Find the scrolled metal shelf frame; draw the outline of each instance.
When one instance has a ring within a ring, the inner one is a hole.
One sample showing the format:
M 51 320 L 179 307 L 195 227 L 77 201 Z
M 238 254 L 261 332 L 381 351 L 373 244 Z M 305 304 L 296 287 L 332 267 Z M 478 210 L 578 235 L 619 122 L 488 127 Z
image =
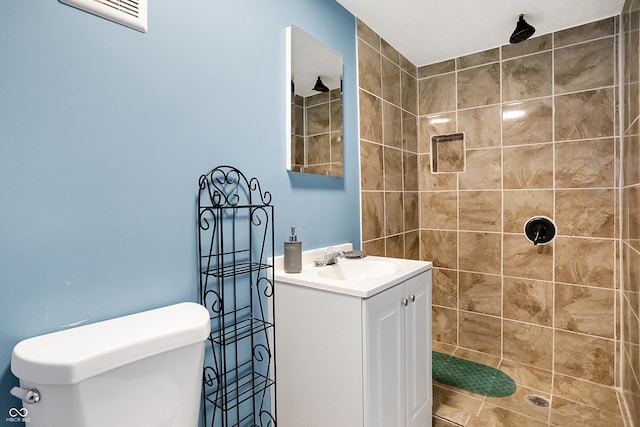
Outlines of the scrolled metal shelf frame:
M 199 178 L 198 211 L 199 300 L 210 312 L 212 328 L 205 356 L 202 405 L 204 425 L 208 427 L 275 427 L 275 366 L 273 307 L 274 301 L 274 273 L 268 262 L 274 251 L 273 209 L 270 192 L 263 191 L 257 178 L 247 179 L 242 172 L 231 166 L 218 166 Z

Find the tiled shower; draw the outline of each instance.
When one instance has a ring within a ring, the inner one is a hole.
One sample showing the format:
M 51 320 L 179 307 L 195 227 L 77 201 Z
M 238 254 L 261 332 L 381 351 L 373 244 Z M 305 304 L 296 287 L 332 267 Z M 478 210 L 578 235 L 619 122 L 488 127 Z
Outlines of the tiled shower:
M 533 425 L 602 425 L 623 425 L 625 399 L 636 424 L 640 425 L 639 299 L 638 152 L 638 0 L 627 3 L 622 15 L 489 50 L 416 68 L 365 24 L 358 21 L 358 40 L 363 248 L 371 254 L 433 260 L 433 347 L 501 368 L 515 379 L 519 387 L 515 397 L 501 401 L 463 399 L 468 418 L 463 422 L 520 416 Z M 431 173 L 431 137 L 464 132 L 463 172 Z M 551 244 L 535 247 L 523 234 L 524 223 L 532 216 L 547 216 L 555 221 L 559 234 Z M 537 408 L 520 405 L 525 394 L 536 394 L 552 401 L 549 408 Z M 618 44 L 623 43 L 623 73 L 619 72 Z

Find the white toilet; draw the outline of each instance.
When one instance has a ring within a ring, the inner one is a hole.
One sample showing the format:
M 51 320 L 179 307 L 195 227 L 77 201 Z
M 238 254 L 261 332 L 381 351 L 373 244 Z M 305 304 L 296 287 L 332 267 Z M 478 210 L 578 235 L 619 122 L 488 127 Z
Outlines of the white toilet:
M 12 353 L 11 370 L 20 380 L 20 388 L 16 387 L 10 393 L 23 399 L 24 403 L 19 415 L 25 419 L 30 427 L 197 427 L 201 396 L 204 349 L 204 343 L 210 332 L 210 318 L 207 309 L 195 303 L 182 303 L 27 339 L 17 344 Z

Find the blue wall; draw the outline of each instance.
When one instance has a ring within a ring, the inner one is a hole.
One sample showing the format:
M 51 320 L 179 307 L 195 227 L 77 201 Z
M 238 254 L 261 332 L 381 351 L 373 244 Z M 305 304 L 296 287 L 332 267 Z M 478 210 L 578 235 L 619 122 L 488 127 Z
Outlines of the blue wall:
M 230 164 L 259 179 L 265 189 L 271 190 L 275 207 L 276 251 L 279 255 L 290 224 L 306 227 L 300 235 L 306 249 L 349 241 L 360 244 L 355 18 L 332 0 L 248 0 L 226 1 L 198 0 L 150 0 L 148 33 L 143 34 L 51 0 L 2 0 L 0 6 L 0 426 L 10 408 L 19 404 L 7 391 L 18 382 L 9 371 L 11 349 L 20 340 L 78 323 L 85 323 L 197 298 L 195 199 L 199 175 L 220 164 Z M 294 23 L 344 55 L 345 179 L 287 173 L 285 169 L 285 27 Z

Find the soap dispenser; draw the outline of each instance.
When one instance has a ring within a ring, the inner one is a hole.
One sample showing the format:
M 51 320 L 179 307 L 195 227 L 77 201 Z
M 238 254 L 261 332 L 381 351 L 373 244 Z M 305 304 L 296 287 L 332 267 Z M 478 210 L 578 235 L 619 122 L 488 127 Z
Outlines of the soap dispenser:
M 287 273 L 300 273 L 302 268 L 302 242 L 297 240 L 296 229 L 301 227 L 291 226 L 291 236 L 290 234 L 288 241 L 284 242 L 284 271 Z

